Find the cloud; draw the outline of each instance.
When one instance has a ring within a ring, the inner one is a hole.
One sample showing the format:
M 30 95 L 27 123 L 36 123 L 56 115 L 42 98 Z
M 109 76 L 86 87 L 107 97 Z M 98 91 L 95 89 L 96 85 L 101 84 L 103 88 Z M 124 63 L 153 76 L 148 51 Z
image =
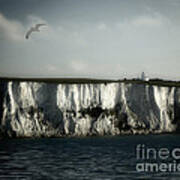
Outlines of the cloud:
M 125 19 L 125 20 L 116 24 L 118 28 L 126 27 L 127 29 L 128 25 L 131 29 L 132 25 L 134 27 L 160 27 L 169 23 L 170 21 L 164 16 L 158 13 L 153 13 L 153 14 L 137 16 L 132 18 Z
M 89 77 L 106 78 L 118 78 L 119 76 L 119 74 L 123 74 L 124 71 L 125 73 L 126 68 L 119 64 L 103 63 L 97 63 L 93 61 L 89 61 L 75 60 L 74 61 L 70 61 L 66 68 L 70 73 L 71 71 L 71 75 L 75 76 L 84 77 Z
M 100 30 L 106 30 L 107 29 L 107 25 L 104 23 L 100 23 L 99 25 L 98 23 L 97 29 Z
M 164 18 L 160 16 L 154 16 L 156 17 L 150 16 L 140 16 L 138 17 L 131 22 L 133 24 L 131 25 L 140 26 L 152 26 L 150 27 L 155 26 L 160 26 L 164 24 Z
M 19 41 L 23 41 L 24 39 L 24 30 L 25 30 L 23 26 L 20 22 L 14 20 L 10 20 L 6 18 L 3 14 L 0 13 L 0 39 L 6 40 L 9 39 L 7 40 Z
M 86 62 L 78 60 L 74 60 L 76 61 L 71 61 L 69 65 L 70 68 L 75 72 L 81 72 L 82 73 L 87 72 L 88 68 L 88 64 Z
M 46 67 L 47 71 L 50 72 L 56 72 L 58 70 L 56 66 L 51 64 L 48 64 Z
M 27 18 L 28 22 L 29 20 L 29 25 L 33 25 L 39 23 L 43 23 L 48 24 L 47 21 L 46 21 L 40 17 L 39 17 L 32 15 L 28 15 Z

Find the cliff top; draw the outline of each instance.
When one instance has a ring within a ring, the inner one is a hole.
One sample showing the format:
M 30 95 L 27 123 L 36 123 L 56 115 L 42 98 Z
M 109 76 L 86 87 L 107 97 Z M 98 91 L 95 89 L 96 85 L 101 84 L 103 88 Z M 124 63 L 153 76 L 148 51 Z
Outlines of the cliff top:
M 100 79 L 82 78 L 23 78 L 5 77 L 0 77 L 0 81 L 10 81 L 25 82 L 23 81 L 32 82 L 38 82 L 53 83 L 70 84 L 85 84 L 89 83 L 93 84 L 106 83 L 104 84 L 111 83 L 127 83 L 139 84 L 154 85 L 158 86 L 175 87 L 180 87 L 180 81 L 174 81 L 158 79 L 151 79 L 148 81 L 144 81 L 140 79 L 121 79 L 117 80 L 109 79 Z

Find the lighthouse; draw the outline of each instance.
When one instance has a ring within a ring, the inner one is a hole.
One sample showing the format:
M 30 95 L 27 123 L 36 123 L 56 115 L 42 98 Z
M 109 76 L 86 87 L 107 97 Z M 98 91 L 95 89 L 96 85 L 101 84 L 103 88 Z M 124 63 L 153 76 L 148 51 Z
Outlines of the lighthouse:
M 141 80 L 144 81 L 148 81 L 149 79 L 145 74 L 143 71 L 141 74 Z

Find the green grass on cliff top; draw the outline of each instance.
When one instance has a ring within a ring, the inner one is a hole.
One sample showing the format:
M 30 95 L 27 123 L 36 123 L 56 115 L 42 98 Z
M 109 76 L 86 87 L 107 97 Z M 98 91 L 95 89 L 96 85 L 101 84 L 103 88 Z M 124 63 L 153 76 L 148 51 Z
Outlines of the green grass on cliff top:
M 151 79 L 148 81 L 143 81 L 139 79 L 122 79 L 118 80 L 104 79 L 99 79 L 81 78 L 18 78 L 4 77 L 0 77 L 0 81 L 14 81 L 21 82 L 25 81 L 30 82 L 38 82 L 53 83 L 70 84 L 89 84 L 87 83 L 95 84 L 106 83 L 104 84 L 111 83 L 130 83 L 137 84 L 154 85 L 160 86 L 175 87 L 180 87 L 180 81 L 173 81 L 158 79 Z

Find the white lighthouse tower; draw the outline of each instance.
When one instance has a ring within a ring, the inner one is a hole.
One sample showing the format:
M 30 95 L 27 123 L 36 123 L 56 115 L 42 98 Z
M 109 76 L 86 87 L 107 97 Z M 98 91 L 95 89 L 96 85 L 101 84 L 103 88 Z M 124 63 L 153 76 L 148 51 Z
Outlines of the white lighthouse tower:
M 145 74 L 143 71 L 141 74 L 141 80 L 146 81 L 150 80 L 149 79 Z

